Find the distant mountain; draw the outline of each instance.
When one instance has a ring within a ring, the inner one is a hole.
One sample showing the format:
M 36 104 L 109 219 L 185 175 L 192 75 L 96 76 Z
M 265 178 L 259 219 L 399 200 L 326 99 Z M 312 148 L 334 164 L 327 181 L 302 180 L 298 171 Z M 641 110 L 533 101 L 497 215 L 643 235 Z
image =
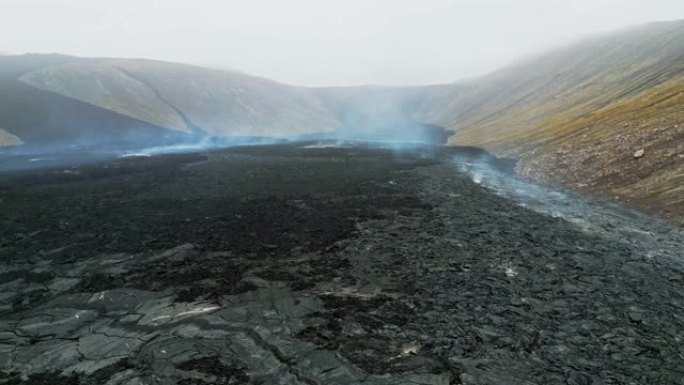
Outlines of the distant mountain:
M 109 140 L 154 140 L 194 136 L 291 136 L 333 132 L 344 137 L 442 142 L 448 137 L 451 144 L 480 146 L 499 155 L 517 157 L 519 172 L 534 179 L 586 191 L 605 198 L 627 200 L 640 207 L 667 216 L 684 219 L 684 33 L 684 21 L 654 23 L 590 39 L 534 58 L 530 58 L 481 78 L 449 84 L 419 87 L 372 87 L 310 88 L 296 87 L 233 71 L 146 60 L 120 59 L 90 59 L 56 55 L 0 56 L 0 145 Z
M 411 119 L 407 111 L 395 107 L 393 91 L 383 87 L 369 93 L 371 88 L 314 89 L 287 85 L 233 71 L 149 60 L 123 59 L 80 58 L 58 55 L 25 55 L 0 58 L 0 86 L 5 91 L 0 101 L 5 101 L 5 109 L 0 111 L 0 125 L 28 144 L 75 140 L 89 142 L 121 137 L 134 141 L 140 136 L 145 138 L 192 135 L 231 136 L 297 136 L 335 132 L 346 137 L 406 140 L 426 140 L 445 143 L 449 133 L 440 127 L 426 125 Z M 382 103 L 391 108 L 384 111 L 376 110 Z
M 42 71 L 47 68 L 63 66 L 76 62 L 87 63 L 94 60 L 76 58 L 60 55 L 23 55 L 0 57 L 0 128 L 13 136 L 4 135 L 1 143 L 5 145 L 23 143 L 31 145 L 50 144 L 71 144 L 95 141 L 103 142 L 129 140 L 152 140 L 159 141 L 172 134 L 172 131 L 130 116 L 127 116 L 89 102 L 67 97 L 59 93 L 40 89 L 22 80 L 26 76 L 36 71 Z
M 105 59 L 89 59 L 60 56 L 30 55 L 15 57 L 0 58 L 0 69 L 5 83 L 25 94 L 40 95 L 43 100 L 48 94 L 84 103 L 146 125 L 175 132 L 217 135 L 236 135 L 265 136 L 306 134 L 331 131 L 338 127 L 338 122 L 306 89 L 284 85 L 265 79 L 230 71 L 209 69 L 186 65 L 145 60 Z M 61 119 L 58 113 L 50 113 L 39 126 L 49 126 L 49 119 Z M 40 103 L 46 114 L 60 101 Z M 21 124 L 17 115 L 15 121 L 7 124 L 9 130 Z M 26 127 L 19 127 L 15 133 L 20 137 L 26 134 Z M 121 127 L 130 126 L 130 122 L 121 122 Z M 13 94 L 28 101 L 29 95 L 24 96 Z M 56 134 L 53 130 L 45 135 Z M 5 98 L 12 98 L 8 93 Z

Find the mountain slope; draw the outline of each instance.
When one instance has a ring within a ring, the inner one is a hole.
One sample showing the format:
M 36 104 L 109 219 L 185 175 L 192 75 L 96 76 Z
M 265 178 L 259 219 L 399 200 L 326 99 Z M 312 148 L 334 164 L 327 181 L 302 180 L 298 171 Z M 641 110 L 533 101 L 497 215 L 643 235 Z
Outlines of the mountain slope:
M 76 62 L 87 62 L 91 60 L 59 55 L 22 55 L 0 57 L 0 127 L 12 136 L 5 135 L 1 145 L 24 143 L 29 145 L 56 144 L 70 145 L 95 141 L 109 143 L 129 140 L 134 141 L 161 141 L 173 133 L 168 130 L 100 107 L 55 93 L 39 89 L 19 80 L 23 75 L 50 67 L 61 66 Z
M 96 143 L 120 139 L 133 141 L 152 141 L 191 135 L 245 136 L 292 136 L 333 131 L 341 124 L 309 90 L 235 72 L 210 69 L 187 65 L 146 60 L 80 58 L 61 55 L 21 55 L 0 57 L 0 126 L 3 130 L 0 145 L 55 143 Z
M 89 60 L 57 66 L 49 67 L 23 75 L 19 80 L 36 88 L 52 92 L 103 108 L 165 128 L 186 132 L 190 131 L 179 114 L 172 108 L 161 100 L 158 96 L 143 83 L 129 76 L 117 67 L 96 61 Z
M 337 121 L 321 105 L 319 101 L 304 89 L 285 85 L 265 79 L 229 71 L 204 68 L 187 65 L 146 60 L 118 59 L 92 59 L 43 69 L 20 76 L 20 80 L 35 87 L 98 106 L 153 125 L 183 132 L 196 132 L 214 135 L 272 136 L 281 135 L 296 135 L 330 131 L 337 128 Z
M 497 154 L 519 158 L 518 171 L 537 180 L 585 191 L 604 198 L 631 201 L 639 207 L 673 218 L 684 218 L 684 158 L 684 97 L 684 21 L 651 24 L 589 40 L 503 69 L 483 78 L 451 85 L 419 90 L 415 96 L 413 113 L 416 119 L 445 126 L 454 131 L 449 143 L 483 147 Z M 634 158 L 634 152 L 644 149 L 644 157 Z
M 538 141 L 560 134 L 551 125 L 559 126 L 614 103 L 626 100 L 665 82 L 684 76 L 684 21 L 652 24 L 585 41 L 569 47 L 507 67 L 483 78 L 457 84 L 443 91 L 442 99 L 415 113 L 422 119 L 448 127 L 456 132 L 451 141 L 484 145 L 501 150 L 511 146 L 533 146 Z
M 205 132 L 216 135 L 239 135 L 258 136 L 281 135 L 296 135 L 326 132 L 339 128 L 339 124 L 335 117 L 321 105 L 320 101 L 303 88 L 286 85 L 262 78 L 251 76 L 236 72 L 144 60 L 120 60 L 112 63 L 132 77 L 138 79 L 159 95 L 165 102 L 179 111 L 198 128 Z
M 537 147 L 520 153 L 519 171 L 537 180 L 570 187 L 600 196 L 629 202 L 647 210 L 684 223 L 684 80 L 678 80 L 665 83 L 636 97 L 600 110 L 582 119 L 563 125 L 564 136 L 556 137 Z M 643 151 L 643 156 L 636 157 L 638 151 Z

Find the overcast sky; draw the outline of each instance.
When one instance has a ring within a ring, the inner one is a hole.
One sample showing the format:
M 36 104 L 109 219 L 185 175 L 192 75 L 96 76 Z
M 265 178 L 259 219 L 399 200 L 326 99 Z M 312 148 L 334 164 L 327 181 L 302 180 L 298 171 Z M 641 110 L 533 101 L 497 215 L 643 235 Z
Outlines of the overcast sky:
M 311 85 L 391 84 L 395 85 L 441 83 L 486 73 L 519 57 L 557 46 L 587 35 L 651 21 L 684 18 L 684 0 L 189 0 L 0 0 L 0 52 L 11 53 L 38 52 L 57 52 L 86 56 L 141 57 L 231 68 L 292 84 Z

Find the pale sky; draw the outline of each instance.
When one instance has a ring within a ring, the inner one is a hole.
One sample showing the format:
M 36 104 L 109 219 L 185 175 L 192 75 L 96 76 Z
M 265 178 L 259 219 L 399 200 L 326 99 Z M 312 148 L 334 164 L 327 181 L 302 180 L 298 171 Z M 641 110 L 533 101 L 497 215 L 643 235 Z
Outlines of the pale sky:
M 368 84 L 409 85 L 449 82 L 486 73 L 522 56 L 539 52 L 593 34 L 651 21 L 684 19 L 684 0 L 190 0 L 0 0 L 0 53 L 55 52 L 84 56 L 139 57 L 231 68 L 295 85 L 318 86 Z

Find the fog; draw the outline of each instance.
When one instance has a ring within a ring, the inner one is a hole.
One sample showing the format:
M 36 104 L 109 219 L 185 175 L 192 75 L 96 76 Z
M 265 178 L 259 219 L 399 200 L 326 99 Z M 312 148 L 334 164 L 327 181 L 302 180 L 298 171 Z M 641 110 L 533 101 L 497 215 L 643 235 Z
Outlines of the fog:
M 0 52 L 11 53 L 40 52 L 57 52 L 84 56 L 141 57 L 235 69 L 292 84 L 314 86 L 369 84 L 410 85 L 449 82 L 486 73 L 524 55 L 532 54 L 589 35 L 651 21 L 684 18 L 684 2 L 677 0 L 352 0 L 342 1 L 296 0 L 285 1 L 273 0 L 198 0 L 190 1 L 168 0 L 3 0 L 0 6 Z

